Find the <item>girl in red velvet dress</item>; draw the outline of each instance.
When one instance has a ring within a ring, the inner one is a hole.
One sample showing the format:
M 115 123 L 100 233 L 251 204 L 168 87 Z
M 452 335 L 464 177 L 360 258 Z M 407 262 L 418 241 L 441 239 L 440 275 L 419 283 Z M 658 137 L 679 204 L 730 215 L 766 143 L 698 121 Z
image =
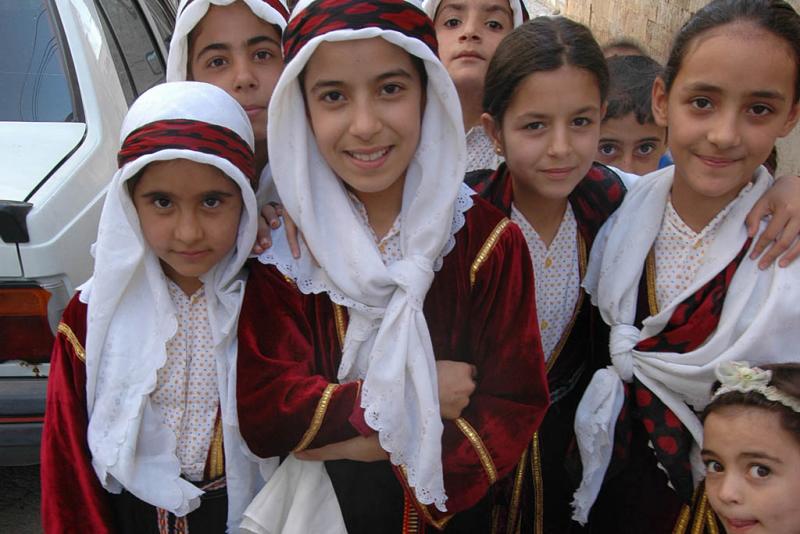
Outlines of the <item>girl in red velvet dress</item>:
M 436 41 L 431 21 L 409 1 L 320 1 L 299 3 L 284 35 L 285 70 L 271 101 L 268 135 L 274 179 L 282 201 L 302 232 L 307 249 L 296 261 L 282 239 L 252 267 L 239 328 L 238 396 L 240 423 L 247 445 L 261 457 L 294 455 L 280 469 L 294 470 L 299 461 L 324 461 L 324 478 L 329 479 L 347 532 L 418 532 L 427 528 L 443 528 L 450 532 L 490 532 L 497 482 L 510 474 L 545 412 L 547 391 L 536 321 L 532 271 L 521 233 L 507 218 L 462 186 L 465 153 L 463 127 L 455 88 L 436 56 Z M 318 514 L 315 508 L 305 510 L 305 518 Z M 269 521 L 271 513 L 253 514 Z

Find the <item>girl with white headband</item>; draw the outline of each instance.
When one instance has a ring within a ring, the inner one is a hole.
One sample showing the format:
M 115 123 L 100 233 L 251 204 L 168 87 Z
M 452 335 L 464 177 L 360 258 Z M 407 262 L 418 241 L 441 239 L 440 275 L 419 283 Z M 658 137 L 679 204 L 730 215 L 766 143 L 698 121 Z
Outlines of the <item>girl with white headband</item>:
M 455 84 L 461 105 L 467 144 L 467 171 L 486 169 L 496 169 L 503 160 L 484 130 L 480 121 L 485 77 L 489 63 L 500 41 L 513 30 L 529 18 L 523 0 L 425 0 L 422 7 L 434 22 L 439 48 L 439 56 Z
M 701 454 L 706 471 L 704 484 L 709 503 L 726 532 L 768 532 L 772 534 L 795 534 L 800 526 L 800 509 L 797 505 L 797 497 L 800 490 L 800 363 L 774 364 L 750 367 L 747 362 L 725 362 L 716 371 L 718 381 L 713 388 L 712 400 L 704 413 L 704 439 Z
M 132 106 L 122 126 L 119 168 L 109 186 L 99 226 L 93 276 L 70 302 L 60 324 L 51 363 L 42 446 L 42 517 L 46 532 L 219 533 L 238 524 L 240 515 L 273 467 L 249 453 L 238 431 L 235 396 L 236 323 L 244 290 L 243 266 L 257 231 L 252 128 L 242 108 L 222 89 L 200 82 L 177 82 L 160 85 L 143 94 Z
M 246 442 L 261 457 L 290 455 L 272 481 L 250 508 L 248 527 L 258 532 L 342 532 L 409 532 L 428 524 L 451 531 L 489 532 L 496 483 L 512 471 L 547 407 L 547 390 L 535 316 L 532 270 L 519 229 L 462 185 L 465 149 L 460 109 L 453 84 L 436 55 L 436 40 L 430 19 L 412 1 L 336 1 L 299 2 L 283 36 L 286 67 L 271 101 L 268 131 L 274 177 L 280 197 L 302 233 L 307 247 L 296 261 L 281 238 L 252 270 L 240 323 L 238 390 L 240 423 Z M 274 512 L 288 511 L 283 526 Z

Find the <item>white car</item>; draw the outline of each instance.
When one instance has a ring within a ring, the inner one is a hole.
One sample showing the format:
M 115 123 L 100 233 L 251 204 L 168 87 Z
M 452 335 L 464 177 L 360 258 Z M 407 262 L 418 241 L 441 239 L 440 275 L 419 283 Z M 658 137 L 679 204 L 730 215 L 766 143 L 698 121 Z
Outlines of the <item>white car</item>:
M 61 313 L 75 290 L 93 272 L 89 246 L 94 242 L 106 187 L 115 170 L 120 126 L 129 104 L 142 92 L 165 79 L 166 45 L 174 25 L 175 9 L 172 0 L 17 0 L 0 2 L 0 44 L 6 52 L 0 59 L 0 271 L 0 465 L 37 464 L 50 350 Z

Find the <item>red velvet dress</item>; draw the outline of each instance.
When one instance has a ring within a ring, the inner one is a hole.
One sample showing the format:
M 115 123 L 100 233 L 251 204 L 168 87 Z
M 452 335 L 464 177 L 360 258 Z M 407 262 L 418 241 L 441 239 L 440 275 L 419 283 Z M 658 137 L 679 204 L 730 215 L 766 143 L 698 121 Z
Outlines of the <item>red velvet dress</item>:
M 436 359 L 463 361 L 477 365 L 477 387 L 460 419 L 444 422 L 442 458 L 448 513 L 418 503 L 406 486 L 402 469 L 392 467 L 388 461 L 370 463 L 343 461 L 325 462 L 350 534 L 420 532 L 434 527 L 451 532 L 490 532 L 491 528 L 494 483 L 512 472 L 542 418 L 549 401 L 538 330 L 530 325 L 537 325 L 532 269 L 523 235 L 498 211 L 476 197 L 475 206 L 466 213 L 466 224 L 456 235 L 456 246 L 446 257 L 426 297 L 424 308 Z M 333 304 L 327 295 L 304 295 L 274 267 L 253 263 L 239 323 L 238 387 L 237 391 L 241 432 L 249 447 L 260 457 L 283 456 L 295 451 L 318 447 L 374 432 L 365 423 L 360 403 L 360 382 L 340 384 L 336 380 L 347 319 L 347 310 Z
M 532 441 L 515 472 L 505 483 L 506 501 L 512 506 L 499 509 L 499 532 L 523 532 L 557 534 L 592 531 L 571 520 L 571 502 L 580 480 L 580 468 L 568 460 L 568 453 L 574 446 L 574 419 L 577 406 L 594 371 L 609 364 L 608 345 L 608 329 L 587 294 L 581 290 L 570 325 L 563 335 L 556 350 L 547 362 L 546 370 L 551 396 L 551 405 L 539 431 L 532 435 Z M 581 280 L 584 276 L 588 253 L 601 226 L 621 203 L 626 189 L 618 176 L 605 166 L 595 164 L 568 198 L 577 222 Z M 509 216 L 513 199 L 512 179 L 504 162 L 496 171 L 479 171 L 468 173 L 466 183 Z
M 88 422 L 86 396 L 85 347 L 87 307 L 75 294 L 64 312 L 57 334 L 51 358 L 41 450 L 42 525 L 46 533 L 127 533 L 136 534 L 159 533 L 156 508 L 124 491 L 119 495 L 109 493 L 101 485 L 92 466 L 87 437 Z M 196 533 L 209 532 L 224 533 L 227 516 L 227 495 L 224 487 L 205 493 L 201 499 L 202 506 L 187 516 L 190 531 Z M 221 440 L 213 440 L 206 466 L 206 479 L 217 479 L 224 474 Z M 166 519 L 171 526 L 175 523 L 175 517 L 171 515 Z M 220 432 L 219 419 L 215 432 Z

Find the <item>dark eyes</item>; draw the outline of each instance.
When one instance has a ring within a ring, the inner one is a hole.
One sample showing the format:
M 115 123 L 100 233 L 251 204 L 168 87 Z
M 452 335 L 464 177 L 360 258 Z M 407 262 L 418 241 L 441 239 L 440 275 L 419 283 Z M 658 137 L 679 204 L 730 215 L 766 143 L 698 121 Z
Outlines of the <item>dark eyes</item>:
M 614 156 L 617 152 L 617 148 L 615 145 L 606 143 L 599 146 L 598 151 L 601 155 L 608 157 Z

